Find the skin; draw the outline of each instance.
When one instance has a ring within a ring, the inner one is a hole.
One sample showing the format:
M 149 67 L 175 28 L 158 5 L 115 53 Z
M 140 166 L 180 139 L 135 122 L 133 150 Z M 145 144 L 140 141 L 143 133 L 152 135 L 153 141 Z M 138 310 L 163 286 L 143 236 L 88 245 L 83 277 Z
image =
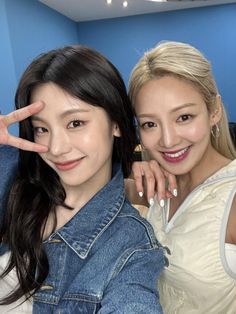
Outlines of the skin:
M 34 138 L 36 143 L 47 146 L 49 151 L 43 153 L 39 153 L 40 157 L 57 173 L 66 192 L 66 204 L 74 208 L 74 211 L 69 211 L 62 207 L 57 208 L 58 228 L 65 224 L 83 206 L 110 180 L 112 167 L 112 156 L 114 136 L 120 136 L 120 131 L 116 124 L 110 121 L 104 109 L 89 104 L 68 94 L 56 85 L 52 83 L 48 83 L 40 86 L 35 89 L 32 95 L 32 101 L 43 101 L 45 104 L 44 108 L 39 113 L 32 116 L 32 122 L 34 130 Z M 48 234 L 50 231 L 51 222 L 49 218 L 47 229 Z
M 129 185 L 126 190 L 128 193 L 129 198 L 134 204 L 138 204 L 142 205 L 149 206 L 153 200 L 155 195 L 159 202 L 167 198 L 172 198 L 176 195 L 177 191 L 177 186 L 176 177 L 164 169 L 154 160 L 147 161 L 135 162 L 132 165 L 132 176 L 133 180 L 130 180 Z M 166 187 L 166 182 L 168 182 L 168 190 Z M 140 198 L 139 194 L 142 195 Z M 157 190 L 159 192 L 156 194 Z
M 133 163 L 133 178 L 136 180 L 127 180 L 126 184 L 128 197 L 134 203 L 149 206 L 145 198 L 138 195 L 135 191 L 141 192 L 143 195 L 146 188 L 146 195 L 148 200 L 152 199 L 156 191 L 158 191 L 158 201 L 167 197 L 172 198 L 172 203 L 176 202 L 175 208 L 177 208 L 180 203 L 179 197 L 173 199 L 173 191 L 177 189 L 176 177 L 164 169 L 156 162 L 153 159 L 151 162 Z M 39 152 L 46 152 L 48 148 L 39 144 L 31 142 L 25 140 L 11 135 L 8 131 L 8 127 L 12 124 L 19 122 L 39 112 L 43 109 L 45 104 L 41 101 L 39 101 L 19 110 L 14 111 L 6 116 L 0 115 L 0 144 L 9 145 L 25 150 Z M 226 236 L 226 242 L 236 244 L 236 204 L 234 199 L 228 222 L 228 226 Z M 172 193 L 165 189 L 165 183 L 167 179 L 169 187 L 169 189 Z M 180 193 L 180 186 L 178 186 L 178 196 Z M 144 180 L 146 183 L 146 187 L 144 190 Z
M 29 151 L 42 152 L 47 151 L 47 147 L 16 137 L 11 135 L 8 131 L 8 127 L 13 124 L 21 121 L 40 111 L 44 106 L 45 105 L 41 102 L 37 102 L 35 103 L 30 105 L 26 107 L 12 112 L 7 115 L 3 116 L 4 115 L 0 115 L 0 144 L 9 145 L 20 149 Z
M 175 203 L 175 211 L 181 202 L 178 196 L 177 198 L 173 198 L 173 191 L 177 189 L 176 177 L 168 172 L 159 165 L 156 161 L 152 160 L 150 163 L 144 162 L 141 163 L 137 162 L 133 163 L 133 178 L 136 180 L 127 180 L 126 184 L 128 197 L 135 204 L 148 205 L 148 204 L 145 198 L 138 195 L 136 191 L 144 193 L 144 180 L 146 183 L 146 195 L 148 200 L 152 199 L 156 191 L 158 191 L 158 201 L 167 197 L 172 198 L 172 203 Z M 7 129 L 10 125 L 25 119 L 39 112 L 44 108 L 45 104 L 41 101 L 39 101 L 19 110 L 14 111 L 6 116 L 0 115 L 0 144 L 10 145 L 25 150 L 39 152 L 46 152 L 48 148 L 39 144 L 30 142 L 20 138 L 12 136 Z M 236 204 L 234 199 L 228 222 L 228 226 L 226 236 L 226 242 L 236 244 Z M 165 183 L 167 179 L 171 193 L 165 189 Z M 178 188 L 178 195 L 180 194 L 180 185 Z M 146 209 L 142 207 L 142 211 L 146 211 Z M 63 219 L 65 220 L 69 217 L 65 217 Z
M 126 186 L 127 197 L 135 204 L 148 206 L 147 200 L 152 199 L 157 188 L 160 199 L 173 196 L 165 187 L 165 182 L 167 177 L 172 192 L 177 186 L 175 176 L 174 176 L 162 170 L 156 162 L 151 161 L 150 163 L 139 163 L 137 162 L 133 163 L 133 178 L 125 180 Z M 37 102 L 18 110 L 12 112 L 7 115 L 0 115 L 0 144 L 9 145 L 24 150 L 38 152 L 38 153 L 47 151 L 48 147 L 43 145 L 25 140 L 11 135 L 8 131 L 8 127 L 13 124 L 21 121 L 29 117 L 38 113 L 43 109 L 45 105 L 41 100 Z M 145 195 L 141 198 L 137 192 L 140 192 Z M 155 186 L 157 181 L 157 187 Z M 144 187 L 144 182 L 145 184 L 145 190 Z
M 140 90 L 136 97 L 135 108 L 139 126 L 141 141 L 143 146 L 150 154 L 152 159 L 156 160 L 162 168 L 176 176 L 178 187 L 178 196 L 171 199 L 169 221 L 171 219 L 181 204 L 193 189 L 200 184 L 217 171 L 232 161 L 218 153 L 213 147 L 210 140 L 212 126 L 219 122 L 221 115 L 220 97 L 217 98 L 216 108 L 213 112 L 209 113 L 206 105 L 199 91 L 191 84 L 186 81 L 169 76 L 166 76 L 159 79 L 147 82 Z M 236 209 L 236 204 L 234 200 L 231 212 L 226 237 L 226 242 L 232 243 L 236 244 L 236 221 L 235 217 Z

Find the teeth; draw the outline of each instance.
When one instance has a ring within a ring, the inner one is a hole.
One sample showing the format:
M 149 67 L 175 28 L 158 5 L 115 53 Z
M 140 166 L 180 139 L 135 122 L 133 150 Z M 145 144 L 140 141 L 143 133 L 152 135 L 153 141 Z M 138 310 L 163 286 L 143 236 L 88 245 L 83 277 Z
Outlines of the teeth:
M 172 154 L 168 153 L 164 153 L 165 155 L 171 158 L 175 158 L 179 157 L 185 153 L 188 149 L 189 148 L 186 148 L 176 153 Z

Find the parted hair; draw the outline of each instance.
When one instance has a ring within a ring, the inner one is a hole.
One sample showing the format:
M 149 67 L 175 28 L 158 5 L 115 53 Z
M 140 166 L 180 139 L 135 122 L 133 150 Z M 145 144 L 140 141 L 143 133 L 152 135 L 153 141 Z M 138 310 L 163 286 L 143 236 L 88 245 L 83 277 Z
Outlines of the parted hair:
M 203 98 L 207 107 L 208 113 L 213 112 L 216 108 L 216 99 L 219 94 L 215 80 L 212 73 L 212 68 L 210 63 L 200 51 L 191 45 L 185 43 L 170 41 L 162 41 L 155 47 L 145 53 L 144 54 L 135 66 L 131 74 L 129 82 L 129 96 L 134 107 L 137 94 L 144 84 L 151 80 L 159 79 L 164 76 L 173 76 L 185 80 L 193 85 L 199 91 Z M 230 159 L 234 159 L 236 156 L 235 148 L 230 135 L 227 117 L 223 103 L 221 103 L 222 109 L 222 117 L 218 124 L 219 132 L 218 136 L 211 136 L 211 141 L 214 148 L 221 154 Z

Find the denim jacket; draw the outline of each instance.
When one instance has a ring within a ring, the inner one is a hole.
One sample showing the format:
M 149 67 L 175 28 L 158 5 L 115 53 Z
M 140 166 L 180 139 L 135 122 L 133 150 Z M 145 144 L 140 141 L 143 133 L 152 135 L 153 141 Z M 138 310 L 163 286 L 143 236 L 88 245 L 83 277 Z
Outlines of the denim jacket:
M 11 186 L 11 184 L 16 174 L 17 170 L 18 154 L 18 150 L 12 147 L 4 145 L 0 145 L 0 224 L 3 218 L 6 196 Z
M 114 167 L 114 173 L 111 181 L 92 198 L 71 220 L 45 240 L 43 244 L 49 261 L 49 273 L 42 287 L 33 297 L 33 314 L 52 313 L 68 314 L 87 313 L 97 313 L 104 314 L 111 313 L 142 314 L 162 313 L 157 288 L 157 281 L 164 265 L 164 258 L 163 249 L 156 239 L 152 228 L 148 222 L 141 217 L 136 209 L 132 207 L 125 197 L 123 176 L 120 167 Z

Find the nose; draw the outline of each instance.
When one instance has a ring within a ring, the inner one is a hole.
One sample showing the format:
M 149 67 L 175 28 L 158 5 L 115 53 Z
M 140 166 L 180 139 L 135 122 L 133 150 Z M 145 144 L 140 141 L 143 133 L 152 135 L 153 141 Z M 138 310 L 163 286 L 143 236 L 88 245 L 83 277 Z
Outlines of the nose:
M 58 132 L 58 131 L 56 132 L 51 134 L 49 149 L 50 149 L 50 153 L 55 156 L 59 156 L 67 153 L 71 151 L 72 147 L 71 146 L 70 141 L 67 135 L 63 132 Z
M 180 139 L 180 138 L 176 129 L 176 128 L 169 123 L 162 125 L 161 131 L 160 142 L 159 141 L 160 146 L 164 147 L 165 148 L 171 148 L 175 146 L 179 143 Z

